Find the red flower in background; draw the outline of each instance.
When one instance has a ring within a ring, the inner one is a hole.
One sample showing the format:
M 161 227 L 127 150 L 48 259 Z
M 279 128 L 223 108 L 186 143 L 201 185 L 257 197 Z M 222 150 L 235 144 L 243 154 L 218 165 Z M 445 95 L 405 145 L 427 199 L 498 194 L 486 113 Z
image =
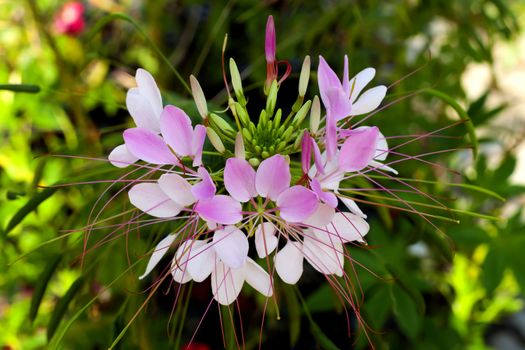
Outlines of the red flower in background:
M 193 343 L 183 345 L 182 349 L 183 348 L 185 350 L 211 350 L 211 348 L 208 344 L 195 342 L 191 342 Z
M 71 35 L 77 35 L 82 32 L 85 26 L 84 13 L 84 5 L 80 2 L 76 1 L 72 1 L 67 3 L 60 9 L 55 18 L 54 23 L 55 30 L 60 33 Z

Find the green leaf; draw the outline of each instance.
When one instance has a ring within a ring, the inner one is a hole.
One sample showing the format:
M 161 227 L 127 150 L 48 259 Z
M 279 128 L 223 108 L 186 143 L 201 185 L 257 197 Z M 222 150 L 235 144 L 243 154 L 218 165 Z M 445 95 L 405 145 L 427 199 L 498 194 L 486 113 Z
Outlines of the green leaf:
M 482 268 L 483 274 L 482 278 L 483 284 L 485 288 L 489 294 L 493 292 L 500 283 L 503 277 L 504 272 L 506 267 L 505 257 L 500 250 L 497 245 L 493 244 L 487 255 L 484 260 Z
M 41 90 L 39 86 L 35 85 L 27 84 L 0 84 L 0 90 L 6 90 L 16 92 L 33 93 L 37 93 Z
M 294 348 L 299 338 L 301 327 L 301 311 L 300 304 L 295 293 L 294 293 L 292 289 L 285 286 L 283 289 L 286 300 L 286 304 L 288 313 L 289 323 L 290 347 Z
M 421 324 L 421 320 L 417 310 L 416 304 L 409 294 L 396 284 L 391 286 L 391 298 L 393 303 L 394 309 L 393 309 L 395 317 L 400 328 L 409 338 L 414 339 L 419 332 Z
M 330 340 L 313 319 L 311 319 L 310 322 L 310 329 L 312 333 L 312 334 L 317 341 L 319 345 L 322 349 L 329 350 L 339 350 L 339 347 L 338 347 Z
M 33 211 L 43 202 L 56 192 L 58 188 L 56 187 L 48 187 L 43 190 L 32 197 L 23 207 L 19 209 L 17 213 L 12 217 L 4 231 L 4 235 L 8 236 L 8 233 L 14 229 L 27 215 Z
M 464 109 L 457 103 L 455 99 L 444 93 L 440 91 L 433 89 L 428 88 L 423 91 L 431 95 L 437 97 L 450 106 L 457 112 L 461 120 L 465 122 L 465 123 L 470 140 L 472 144 L 472 148 L 474 157 L 475 160 L 477 158 L 478 150 L 478 142 L 475 129 L 471 119 Z
M 56 305 L 50 320 L 48 324 L 47 334 L 48 342 L 53 336 L 57 328 L 66 312 L 69 305 L 72 300 L 80 290 L 84 282 L 84 278 L 82 277 L 77 278 L 67 291 L 63 297 L 58 301 Z
M 42 272 L 38 280 L 34 291 L 32 296 L 30 309 L 29 316 L 30 321 L 33 322 L 37 315 L 40 305 L 49 282 L 51 278 L 59 264 L 63 256 L 58 254 L 47 258 L 48 263 Z
M 388 313 L 392 307 L 389 288 L 387 288 L 385 284 L 380 284 L 378 288 L 372 293 L 371 293 L 366 297 L 365 308 L 367 315 L 367 320 L 369 320 L 373 326 L 379 329 L 381 328 L 386 320 Z

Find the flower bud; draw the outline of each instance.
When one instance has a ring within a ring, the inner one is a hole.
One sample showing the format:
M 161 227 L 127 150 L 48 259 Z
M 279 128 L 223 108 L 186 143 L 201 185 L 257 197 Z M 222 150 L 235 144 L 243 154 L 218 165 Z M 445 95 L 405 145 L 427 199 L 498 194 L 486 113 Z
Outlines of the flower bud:
M 250 120 L 249 116 L 246 110 L 240 103 L 236 102 L 232 105 L 234 105 L 235 111 L 241 123 L 241 124 L 245 126 L 249 124 Z
M 226 134 L 229 135 L 233 136 L 235 133 L 235 131 L 228 122 L 216 114 L 212 113 L 209 115 L 211 122 L 219 129 Z
M 210 127 L 207 127 L 206 130 L 208 138 L 215 149 L 220 153 L 224 153 L 225 149 L 224 145 L 217 133 Z
M 276 80 L 274 80 L 270 88 L 267 99 L 266 106 L 266 112 L 268 117 L 272 117 L 273 115 L 277 100 L 278 86 L 278 84 Z
M 246 101 L 244 96 L 241 77 L 237 66 L 233 58 L 230 58 L 229 64 L 230 68 L 230 72 L 232 83 L 233 88 L 238 101 L 241 105 L 245 105 Z
M 300 98 L 305 96 L 309 81 L 310 75 L 310 56 L 307 55 L 304 60 L 300 74 L 299 83 L 299 94 Z
M 318 96 L 315 96 L 313 100 L 311 109 L 310 114 L 310 130 L 312 134 L 316 134 L 318 130 L 320 121 L 321 111 L 320 102 Z
M 238 131 L 235 141 L 235 157 L 241 159 L 245 159 L 245 150 L 243 138 L 241 133 L 239 132 Z
M 300 109 L 295 116 L 292 122 L 292 125 L 297 126 L 301 125 L 301 124 L 304 120 L 309 110 L 312 103 L 310 102 L 312 101 L 307 101 Z
M 206 119 L 208 115 L 208 111 L 205 97 L 202 89 L 197 79 L 192 75 L 190 75 L 190 82 L 193 98 L 194 96 L 195 103 L 199 112 L 200 116 L 205 120 Z
M 267 20 L 265 36 L 265 57 L 268 64 L 273 64 L 275 60 L 276 54 L 276 40 L 275 27 L 274 23 L 273 16 L 270 15 Z

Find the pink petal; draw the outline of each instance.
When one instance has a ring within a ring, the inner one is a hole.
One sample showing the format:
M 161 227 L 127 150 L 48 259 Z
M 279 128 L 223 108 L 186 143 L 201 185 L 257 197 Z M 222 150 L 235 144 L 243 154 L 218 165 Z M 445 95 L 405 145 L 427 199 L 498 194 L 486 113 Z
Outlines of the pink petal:
M 215 262 L 216 258 L 215 250 L 213 248 L 212 244 L 206 243 L 208 244 L 201 244 L 194 246 L 191 252 L 190 257 L 187 263 L 187 270 L 193 279 L 193 280 L 197 282 L 201 282 L 205 280 L 211 273 L 214 267 Z M 203 242 L 201 241 L 194 241 L 197 242 Z
M 263 258 L 270 254 L 277 247 L 278 243 L 278 239 L 275 235 L 276 228 L 272 223 L 268 222 L 263 223 L 258 225 L 255 232 L 255 245 L 257 253 L 259 258 Z
M 332 192 L 326 192 L 321 189 L 321 185 L 317 179 L 313 179 L 311 182 L 311 187 L 321 201 L 333 208 L 336 208 L 338 203 L 337 198 Z
M 193 166 L 202 166 L 202 156 L 203 148 L 206 136 L 206 128 L 202 125 L 197 125 L 193 131 L 192 148 L 192 154 L 194 157 Z
M 162 111 L 162 100 L 160 92 L 158 88 L 154 79 L 150 73 L 143 69 L 139 68 L 136 73 L 135 78 L 136 78 L 137 86 L 139 90 L 141 95 L 145 96 L 152 108 L 155 114 L 157 119 L 158 119 Z
M 301 146 L 301 162 L 303 174 L 307 174 L 310 168 L 311 159 L 312 147 L 312 139 L 309 134 L 307 130 L 305 130 L 302 137 Z
M 385 96 L 387 91 L 386 87 L 381 85 L 370 89 L 364 92 L 353 105 L 351 115 L 359 115 L 368 113 L 373 111 L 378 108 Z
M 339 155 L 339 164 L 340 168 L 347 172 L 359 171 L 365 168 L 372 160 L 376 150 L 376 146 L 379 133 L 378 129 L 376 127 L 372 127 L 355 133 L 348 137 L 341 148 Z
M 312 146 L 313 144 L 314 156 L 314 161 L 316 169 L 319 174 L 323 174 L 325 173 L 324 166 L 323 166 L 321 153 L 319 147 L 313 138 L 311 138 Z
M 374 68 L 366 68 L 361 71 L 348 83 L 350 90 L 348 90 L 348 95 L 352 103 L 354 103 L 361 92 L 364 88 L 374 77 L 376 72 Z M 351 90 L 352 88 L 353 86 L 353 90 Z
M 328 162 L 329 161 L 333 160 L 337 152 L 337 143 L 338 139 L 337 134 L 337 122 L 334 116 L 329 111 L 326 117 L 326 124 L 325 145 Z
M 224 184 L 230 195 L 235 199 L 241 202 L 246 202 L 257 195 L 255 183 L 256 172 L 246 160 L 237 158 L 229 158 L 226 162 L 224 170 Z
M 311 231 L 307 230 L 303 242 L 303 255 L 313 268 L 324 274 L 335 274 L 338 276 L 343 276 L 343 271 L 344 259 L 342 243 L 336 241 L 336 239 L 331 241 L 327 240 L 323 240 L 313 235 Z
M 302 246 L 300 242 L 292 241 L 289 240 L 283 248 L 279 250 L 275 257 L 275 268 L 277 273 L 284 282 L 288 284 L 296 284 L 302 275 L 303 271 L 303 257 Z
M 318 77 L 318 82 L 321 98 L 326 108 L 328 104 L 328 98 L 327 93 L 330 88 L 343 89 L 340 81 L 336 74 L 330 67 L 322 56 L 319 56 Z
M 198 202 L 195 207 L 195 211 L 205 220 L 227 225 L 236 224 L 242 220 L 242 214 L 241 212 L 242 208 L 240 203 L 229 196 L 223 195 L 218 195 L 208 200 L 203 200 Z
M 239 268 L 243 266 L 247 259 L 249 247 L 248 239 L 241 230 L 234 226 L 226 226 L 224 229 L 218 230 L 214 233 L 213 240 L 213 247 L 218 257 L 227 265 L 232 268 Z
M 277 154 L 261 162 L 256 173 L 256 188 L 257 192 L 260 196 L 269 198 L 276 201 L 277 196 L 289 187 L 291 179 L 290 168 L 285 158 L 281 155 Z
M 192 188 L 188 181 L 181 176 L 177 174 L 164 174 L 159 178 L 158 183 L 163 192 L 172 200 L 176 203 L 180 205 L 181 207 L 185 207 L 195 203 L 196 200 L 192 193 Z
M 342 89 L 334 88 L 329 88 L 326 93 L 327 101 L 325 105 L 327 112 L 331 114 L 336 121 L 341 120 L 353 114 L 353 108 L 352 104 L 347 96 Z
M 149 163 L 156 164 L 177 164 L 179 163 L 177 159 L 170 150 L 162 138 L 150 130 L 142 128 L 132 128 L 124 131 L 123 135 L 127 149 L 135 157 Z
M 127 92 L 126 99 L 126 106 L 131 116 L 132 116 L 137 127 L 145 128 L 157 133 L 160 131 L 159 122 L 160 114 L 156 114 L 152 106 L 148 100 L 145 96 L 141 94 L 138 88 L 132 88 Z
M 302 186 L 296 185 L 286 190 L 279 195 L 276 202 L 277 206 L 280 211 L 280 216 L 288 222 L 293 223 L 301 222 L 314 213 L 317 208 L 319 202 L 316 194 L 310 190 Z
M 273 295 L 273 291 L 270 277 L 268 273 L 252 259 L 248 258 L 244 267 L 245 273 L 245 278 L 247 283 L 260 293 L 267 297 L 271 297 Z
M 203 167 L 199 167 L 198 170 L 199 177 L 201 178 L 201 181 L 193 186 L 191 190 L 194 196 L 198 200 L 208 200 L 212 198 L 216 192 L 216 187 L 212 179 L 207 170 Z
M 179 214 L 181 210 L 181 207 L 170 199 L 161 189 L 157 183 L 140 183 L 135 185 L 129 190 L 128 195 L 131 203 L 140 210 L 152 216 L 164 218 L 173 217 Z
M 191 155 L 192 151 L 193 134 L 193 130 L 190 119 L 182 109 L 169 105 L 164 108 L 161 114 L 160 121 L 160 129 L 163 137 L 170 146 L 178 155 L 182 157 Z
M 328 231 L 333 234 L 334 241 L 351 242 L 353 241 L 364 242 L 363 237 L 369 232 L 370 226 L 363 218 L 356 215 L 349 213 L 345 213 L 339 212 L 335 214 L 335 215 L 331 223 L 327 227 Z
M 117 167 L 122 168 L 126 167 L 136 162 L 138 158 L 132 155 L 127 149 L 126 145 L 122 144 L 114 148 L 109 155 L 108 159 L 112 165 Z
M 149 274 L 160 261 L 167 252 L 169 248 L 176 238 L 178 234 L 172 234 L 167 236 L 158 243 L 155 248 L 149 260 L 145 271 L 139 278 L 140 281 Z
M 266 26 L 265 41 L 265 55 L 267 63 L 270 64 L 275 61 L 276 53 L 276 37 L 273 16 L 269 16 L 267 22 Z
M 243 268 L 235 269 L 230 268 L 222 262 L 217 259 L 211 276 L 211 286 L 214 299 L 218 301 L 222 305 L 229 305 L 235 301 L 241 290 L 245 280 L 245 271 Z
M 326 227 L 332 220 L 335 214 L 335 209 L 323 203 L 319 203 L 319 204 L 315 212 L 306 219 L 302 223 L 311 228 L 318 228 L 322 229 Z

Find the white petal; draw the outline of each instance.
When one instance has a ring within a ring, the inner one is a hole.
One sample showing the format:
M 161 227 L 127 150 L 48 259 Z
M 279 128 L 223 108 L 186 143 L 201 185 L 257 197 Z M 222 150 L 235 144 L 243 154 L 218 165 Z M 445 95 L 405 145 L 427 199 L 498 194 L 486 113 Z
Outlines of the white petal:
M 323 203 L 320 203 L 315 211 L 308 219 L 303 222 L 307 226 L 315 228 L 323 228 L 331 222 L 333 217 L 335 213 L 335 209 Z
M 348 242 L 355 241 L 364 242 L 364 237 L 368 232 L 370 228 L 369 224 L 361 217 L 347 212 L 337 212 L 335 215 L 331 223 L 327 227 L 327 231 L 332 234 L 331 239 L 336 242 L 340 240 L 343 242 Z M 317 236 L 321 236 L 321 232 L 316 232 Z
M 167 236 L 158 243 L 155 248 L 149 260 L 145 272 L 139 277 L 139 281 L 140 280 L 147 276 L 160 261 L 167 252 L 169 248 L 177 236 L 177 234 L 172 234 Z
M 182 243 L 177 250 L 173 260 L 172 261 L 171 272 L 174 280 L 179 283 L 185 283 L 191 280 L 192 277 L 188 270 L 188 266 L 187 264 L 190 259 L 191 254 L 197 249 L 202 246 L 206 244 L 204 241 L 196 240 L 187 240 Z
M 351 95 L 350 99 L 353 104 L 357 98 L 366 85 L 374 78 L 376 72 L 374 68 L 369 67 L 364 69 L 351 79 L 349 85 Z M 353 91 L 352 89 L 353 86 Z
M 275 235 L 275 227 L 272 223 L 268 222 L 263 223 L 258 225 L 255 234 L 255 245 L 257 253 L 260 258 L 263 258 L 270 254 L 276 248 L 278 243 L 278 239 Z
M 272 296 L 273 292 L 270 277 L 268 273 L 252 259 L 248 258 L 244 268 L 245 272 L 245 276 L 246 282 L 252 286 L 256 290 L 265 296 L 268 297 Z
M 378 169 L 387 171 L 391 172 L 396 175 L 398 175 L 398 171 L 386 165 L 376 161 L 371 161 L 369 164 L 370 166 Z
M 374 110 L 380 105 L 386 94 L 387 88 L 381 85 L 370 89 L 364 92 L 359 98 L 352 106 L 352 111 L 351 115 L 359 115 L 363 114 L 368 113 Z
M 122 168 L 126 167 L 138 161 L 138 158 L 132 155 L 127 149 L 126 145 L 122 144 L 114 148 L 109 155 L 108 159 L 112 165 L 117 167 Z
M 368 217 L 367 216 L 358 206 L 354 200 L 341 196 L 339 197 L 338 197 L 345 205 L 350 211 L 351 212 L 361 217 L 366 219 Z M 337 192 L 338 194 L 340 193 L 338 192 Z
M 150 73 L 143 69 L 138 69 L 136 73 L 136 80 L 138 88 L 141 94 L 146 97 L 154 111 L 157 119 L 159 119 L 163 108 L 161 95 L 159 90 L 154 79 Z
M 234 226 L 226 226 L 224 229 L 215 231 L 213 238 L 213 246 L 219 258 L 228 266 L 235 269 L 242 267 L 246 260 L 248 254 L 249 246 L 248 239 L 241 230 Z
M 187 264 L 187 269 L 189 273 L 192 277 L 195 282 L 201 282 L 205 280 L 211 273 L 215 266 L 216 255 L 214 250 L 211 244 L 204 244 L 191 250 L 190 258 Z
M 314 269 L 324 274 L 335 274 L 338 276 L 343 276 L 343 269 L 344 259 L 342 243 L 338 242 L 334 239 L 330 241 L 322 239 L 318 237 L 308 230 L 306 230 L 303 245 L 303 254 L 306 259 Z M 307 236 L 307 231 L 309 231 Z
M 139 183 L 131 188 L 128 193 L 130 201 L 135 207 L 152 216 L 164 218 L 175 216 L 181 212 L 181 207 L 170 199 L 161 189 L 159 185 L 155 183 Z
M 126 106 L 135 123 L 137 127 L 140 127 L 148 129 L 157 133 L 160 131 L 159 120 L 159 115 L 157 115 L 147 98 L 143 95 L 140 92 L 137 88 L 133 88 L 128 90 L 126 98 Z
M 211 281 L 212 292 L 215 300 L 216 300 L 223 305 L 228 305 L 235 301 L 241 290 L 245 279 L 245 272 L 243 268 L 237 269 L 232 269 L 219 260 L 216 260 L 215 267 L 212 272 Z
M 183 207 L 189 206 L 195 202 L 195 199 L 192 193 L 192 186 L 188 182 L 188 181 L 181 176 L 177 174 L 164 174 L 159 178 L 158 183 L 160 187 L 167 196 L 172 200 L 178 204 Z
M 275 257 L 275 268 L 277 273 L 284 282 L 290 284 L 296 284 L 299 280 L 303 272 L 303 253 L 302 244 L 299 242 L 289 240 L 283 248 L 279 250 Z
M 388 150 L 389 150 L 387 141 L 384 135 L 380 132 L 379 133 L 378 141 L 376 145 L 376 150 L 375 154 L 374 159 L 378 161 L 383 161 L 387 158 L 388 154 Z

